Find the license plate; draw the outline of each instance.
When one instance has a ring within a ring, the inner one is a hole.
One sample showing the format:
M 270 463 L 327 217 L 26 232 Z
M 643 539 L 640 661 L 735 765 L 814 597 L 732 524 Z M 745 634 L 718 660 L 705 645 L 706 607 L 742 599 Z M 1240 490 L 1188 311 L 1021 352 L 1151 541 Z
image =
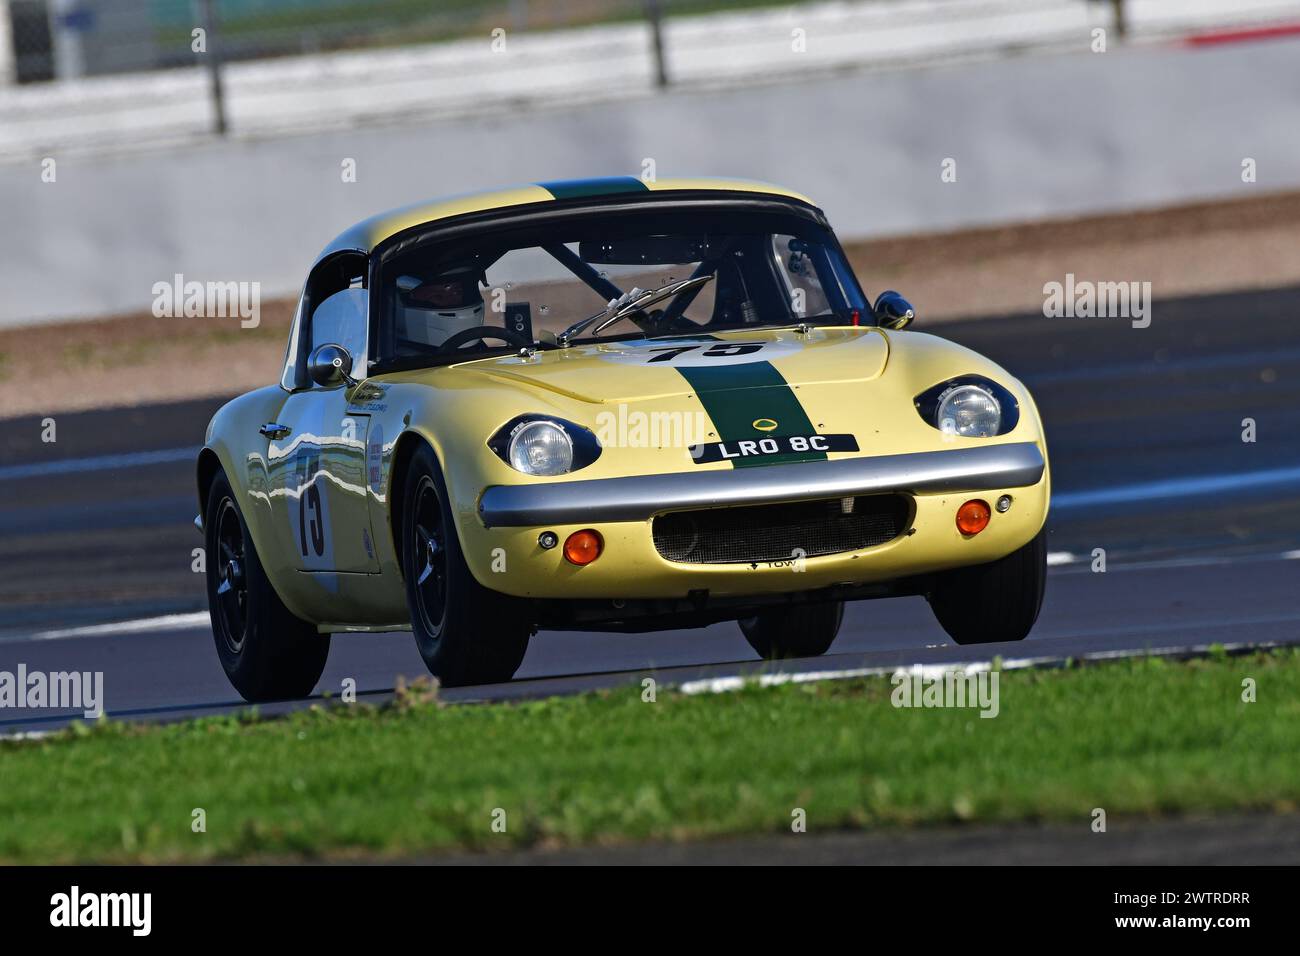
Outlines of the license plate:
M 749 459 L 790 454 L 838 452 L 857 452 L 859 447 L 853 435 L 845 434 L 793 436 L 766 436 L 761 438 L 738 440 L 690 446 L 689 450 L 695 463 L 707 463 L 726 460 Z

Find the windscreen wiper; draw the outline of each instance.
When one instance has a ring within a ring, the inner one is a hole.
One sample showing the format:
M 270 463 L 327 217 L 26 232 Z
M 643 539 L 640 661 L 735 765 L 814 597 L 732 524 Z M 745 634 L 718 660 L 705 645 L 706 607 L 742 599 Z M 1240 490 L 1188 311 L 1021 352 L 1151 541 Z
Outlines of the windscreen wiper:
M 636 288 L 618 299 L 612 300 L 605 309 L 570 326 L 557 336 L 557 343 L 562 347 L 568 347 L 573 337 L 595 323 L 599 322 L 592 334 L 599 334 L 603 329 L 624 318 L 659 302 L 702 287 L 714 278 L 712 274 L 684 280 L 678 283 L 655 290 L 640 290 Z

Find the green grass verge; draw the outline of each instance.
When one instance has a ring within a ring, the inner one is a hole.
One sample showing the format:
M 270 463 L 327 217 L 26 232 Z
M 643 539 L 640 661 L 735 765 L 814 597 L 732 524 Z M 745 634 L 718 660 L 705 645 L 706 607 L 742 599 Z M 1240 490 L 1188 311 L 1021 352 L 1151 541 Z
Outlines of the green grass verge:
M 981 720 L 973 710 L 895 709 L 888 679 L 786 686 L 691 698 L 663 690 L 655 703 L 642 702 L 639 688 L 535 703 L 443 706 L 410 694 L 396 706 L 319 708 L 280 720 L 220 719 L 164 726 L 109 726 L 0 745 L 0 859 L 20 862 L 174 860 L 296 855 L 399 854 L 454 848 L 477 849 L 789 832 L 792 809 L 806 809 L 809 831 L 972 821 L 1061 820 L 1088 826 L 1094 806 L 1116 816 L 1241 809 L 1294 810 L 1300 795 L 1300 652 L 1177 663 L 1149 660 L 1052 671 L 1003 672 L 1000 716 Z M 1242 680 L 1257 682 L 1258 703 L 1242 702 Z M 206 811 L 206 833 L 191 832 L 192 809 Z M 491 830 L 495 808 L 505 809 L 506 833 Z

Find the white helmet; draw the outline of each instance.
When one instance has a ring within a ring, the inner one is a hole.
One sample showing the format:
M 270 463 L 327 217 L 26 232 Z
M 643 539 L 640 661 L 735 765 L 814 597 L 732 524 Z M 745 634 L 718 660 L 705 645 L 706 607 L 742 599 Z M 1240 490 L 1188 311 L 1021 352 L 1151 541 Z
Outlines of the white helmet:
M 457 332 L 484 325 L 485 305 L 478 287 L 479 271 L 471 266 L 458 266 L 440 273 L 428 282 L 412 276 L 400 276 L 397 281 L 398 296 L 396 322 L 398 333 L 407 340 L 437 347 Z

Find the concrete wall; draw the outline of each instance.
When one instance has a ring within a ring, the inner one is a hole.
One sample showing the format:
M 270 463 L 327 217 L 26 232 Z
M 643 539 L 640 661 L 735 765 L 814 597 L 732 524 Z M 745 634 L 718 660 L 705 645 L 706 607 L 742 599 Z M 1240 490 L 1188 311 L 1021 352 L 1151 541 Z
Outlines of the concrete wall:
M 150 308 L 153 283 L 183 272 L 187 279 L 262 281 L 264 297 L 297 291 L 306 267 L 325 242 L 357 218 L 420 198 L 513 182 L 604 174 L 638 174 L 649 157 L 660 175 L 731 175 L 779 181 L 809 193 L 825 207 L 843 236 L 875 236 L 1163 204 L 1300 186 L 1300 40 L 1194 49 L 1177 46 L 1007 60 L 696 93 L 677 92 L 620 103 L 429 123 L 421 122 L 260 141 L 235 141 L 105 158 L 60 160 L 55 183 L 43 183 L 39 163 L 0 167 L 0 325 Z M 1247 156 L 1257 162 L 1258 183 L 1243 184 L 1240 165 Z M 341 162 L 356 159 L 358 182 L 342 183 Z M 941 182 L 941 161 L 956 159 L 957 182 Z

